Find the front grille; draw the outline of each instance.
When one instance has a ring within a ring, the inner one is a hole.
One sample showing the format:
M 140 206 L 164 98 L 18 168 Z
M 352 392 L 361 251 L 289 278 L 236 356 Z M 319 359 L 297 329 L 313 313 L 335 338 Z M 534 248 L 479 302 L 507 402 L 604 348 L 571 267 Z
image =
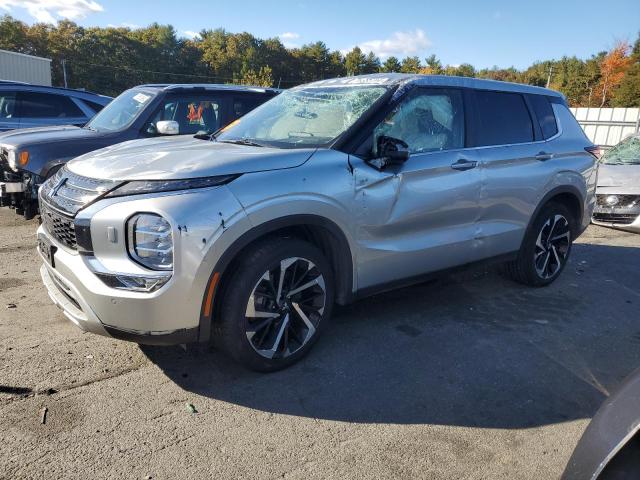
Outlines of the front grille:
M 116 185 L 116 182 L 109 180 L 102 180 L 94 179 L 77 175 L 71 172 L 67 168 L 63 168 L 43 184 L 40 190 L 41 197 L 48 203 L 56 209 L 64 212 L 73 217 L 80 210 L 98 198 Z
M 599 194 L 595 196 L 597 200 L 597 205 L 605 207 L 627 208 L 631 208 L 636 206 L 640 206 L 640 195 L 628 195 L 606 194 Z M 611 197 L 615 197 L 615 203 L 612 204 L 607 202 L 607 199 Z
M 71 249 L 77 249 L 77 244 L 76 239 L 75 226 L 72 218 L 66 216 L 54 210 L 44 202 L 40 200 L 40 211 L 43 225 L 47 232 L 51 234 L 58 242 Z
M 638 214 L 627 214 L 607 212 L 595 212 L 593 216 L 594 220 L 607 223 L 614 223 L 623 225 L 632 223 L 638 218 Z

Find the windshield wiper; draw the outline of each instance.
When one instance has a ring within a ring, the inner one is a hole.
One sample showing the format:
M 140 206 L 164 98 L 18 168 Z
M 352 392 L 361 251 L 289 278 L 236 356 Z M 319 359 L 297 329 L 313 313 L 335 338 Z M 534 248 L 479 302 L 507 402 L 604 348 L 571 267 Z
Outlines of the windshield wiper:
M 251 146 L 259 147 L 263 147 L 265 146 L 252 140 L 247 138 L 240 138 L 242 139 L 225 140 L 221 140 L 218 142 L 223 143 L 227 143 L 240 145 Z

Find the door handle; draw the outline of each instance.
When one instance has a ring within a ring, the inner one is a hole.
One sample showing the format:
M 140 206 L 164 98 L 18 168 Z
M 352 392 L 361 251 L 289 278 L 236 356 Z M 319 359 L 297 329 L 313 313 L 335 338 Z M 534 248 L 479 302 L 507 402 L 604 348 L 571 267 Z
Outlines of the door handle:
M 553 154 L 548 153 L 544 152 L 539 152 L 535 157 L 535 159 L 541 161 L 545 161 L 553 158 Z
M 464 171 L 472 169 L 477 167 L 478 162 L 474 160 L 468 160 L 464 158 L 459 158 L 455 163 L 451 164 L 451 168 L 455 170 Z

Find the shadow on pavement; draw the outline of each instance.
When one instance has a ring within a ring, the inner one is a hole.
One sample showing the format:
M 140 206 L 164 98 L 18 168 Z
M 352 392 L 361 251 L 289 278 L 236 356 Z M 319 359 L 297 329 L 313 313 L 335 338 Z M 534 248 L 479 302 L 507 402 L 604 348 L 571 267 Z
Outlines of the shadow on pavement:
M 248 372 L 216 352 L 199 347 L 186 352 L 178 347 L 141 347 L 150 360 L 186 391 L 267 412 L 351 422 L 449 425 L 494 428 L 522 428 L 591 417 L 611 390 L 640 363 L 640 325 L 637 321 L 640 298 L 637 269 L 640 256 L 639 248 L 576 244 L 572 260 L 560 279 L 549 288 L 531 289 L 514 284 L 491 271 L 475 271 L 384 294 L 336 310 L 333 322 L 304 361 L 282 372 L 267 375 Z

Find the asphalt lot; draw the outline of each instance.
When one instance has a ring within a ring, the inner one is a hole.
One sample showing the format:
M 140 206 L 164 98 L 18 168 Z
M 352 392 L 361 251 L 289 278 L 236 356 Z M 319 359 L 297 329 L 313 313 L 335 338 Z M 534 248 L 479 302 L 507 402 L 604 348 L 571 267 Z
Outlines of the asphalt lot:
M 0 211 L 0 478 L 162 478 L 366 478 L 557 479 L 588 421 L 612 389 L 640 363 L 640 236 L 591 226 L 575 246 L 572 259 L 562 277 L 551 287 L 533 290 L 513 284 L 490 270 L 473 271 L 382 295 L 339 309 L 321 341 L 303 362 L 283 372 L 267 375 L 246 372 L 208 348 L 144 347 L 81 333 L 51 304 L 38 276 L 39 261 L 34 249 L 36 221 L 26 222 L 4 207 Z M 46 424 L 41 424 L 41 408 L 47 407 Z

